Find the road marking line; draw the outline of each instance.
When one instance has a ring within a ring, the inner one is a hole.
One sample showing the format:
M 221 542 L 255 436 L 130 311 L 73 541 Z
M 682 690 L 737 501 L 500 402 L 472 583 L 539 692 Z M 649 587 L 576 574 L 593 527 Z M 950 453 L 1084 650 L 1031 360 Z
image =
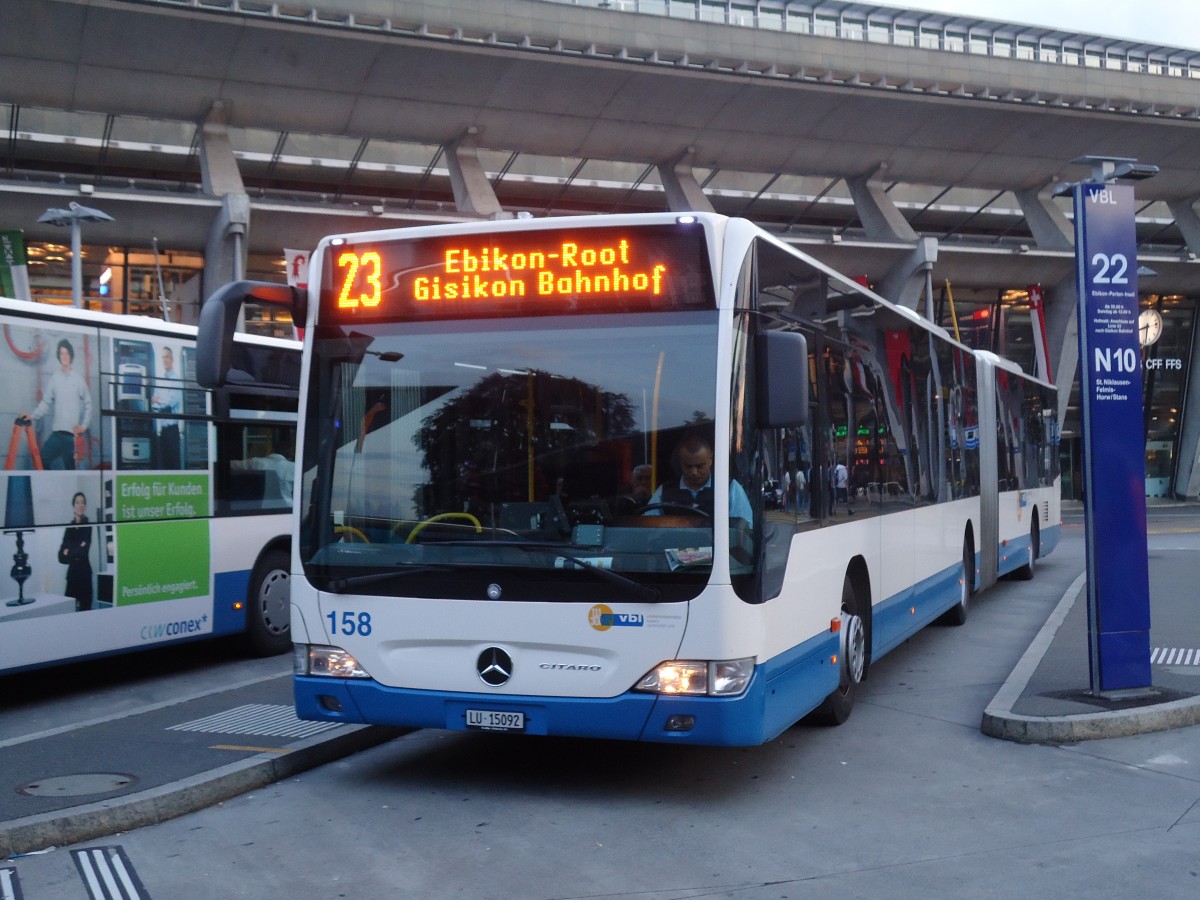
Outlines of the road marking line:
M 75 864 L 92 900 L 150 900 L 123 848 L 119 846 L 104 846 L 71 851 Z
M 1176 648 L 1156 647 L 1151 650 L 1151 663 L 1159 665 L 1193 665 L 1200 666 L 1200 649 L 1194 648 Z
M 16 869 L 12 867 L 0 868 L 0 900 L 22 900 L 23 895 L 20 888 L 19 880 Z

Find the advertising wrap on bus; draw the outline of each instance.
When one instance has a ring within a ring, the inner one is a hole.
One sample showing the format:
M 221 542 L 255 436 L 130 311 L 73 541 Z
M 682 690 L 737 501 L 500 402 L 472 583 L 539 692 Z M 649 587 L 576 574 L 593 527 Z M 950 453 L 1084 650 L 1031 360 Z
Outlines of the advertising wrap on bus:
M 0 595 L 0 672 L 182 640 L 246 630 L 252 602 L 252 573 L 270 542 L 286 548 L 291 498 L 258 499 L 252 521 L 232 517 L 231 474 L 251 447 L 247 440 L 270 433 L 265 420 L 249 426 L 215 414 L 211 394 L 195 384 L 195 329 L 121 317 L 0 300 L 0 382 L 7 386 L 0 403 L 0 420 L 9 429 L 0 486 L 0 559 L 11 562 Z M 276 645 L 259 650 L 281 652 L 288 644 L 283 616 L 275 612 Z M 267 341 L 258 350 L 298 357 L 296 346 Z M 295 412 L 282 412 L 272 428 L 294 431 Z M 294 386 L 282 404 L 294 407 Z

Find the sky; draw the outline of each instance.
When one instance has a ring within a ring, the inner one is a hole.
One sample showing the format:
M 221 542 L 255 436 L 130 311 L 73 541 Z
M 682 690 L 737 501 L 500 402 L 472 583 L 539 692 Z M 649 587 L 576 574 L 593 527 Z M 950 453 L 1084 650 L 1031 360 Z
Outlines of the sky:
M 1112 0 L 914 0 L 899 3 L 886 0 L 887 5 L 911 9 L 925 9 L 965 16 L 973 15 L 1007 22 L 1047 26 L 1076 32 L 1143 41 L 1164 46 L 1200 49 L 1200 3 L 1195 0 L 1139 0 L 1135 2 Z

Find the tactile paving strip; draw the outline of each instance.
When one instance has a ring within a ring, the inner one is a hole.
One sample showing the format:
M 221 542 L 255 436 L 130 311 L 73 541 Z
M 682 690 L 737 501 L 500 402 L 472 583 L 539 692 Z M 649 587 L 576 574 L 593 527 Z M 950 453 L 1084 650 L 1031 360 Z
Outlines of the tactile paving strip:
M 177 725 L 169 726 L 167 730 L 282 737 L 308 737 L 339 726 L 338 723 L 301 721 L 297 718 L 292 707 L 283 705 L 246 704 L 227 711 Z

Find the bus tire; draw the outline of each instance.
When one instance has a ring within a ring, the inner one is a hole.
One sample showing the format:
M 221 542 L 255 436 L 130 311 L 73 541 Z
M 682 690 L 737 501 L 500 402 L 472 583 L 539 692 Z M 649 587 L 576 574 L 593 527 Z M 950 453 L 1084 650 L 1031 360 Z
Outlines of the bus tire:
M 973 543 L 968 535 L 964 540 L 961 576 L 960 598 L 957 604 L 952 607 L 942 616 L 940 621 L 944 624 L 954 626 L 961 626 L 966 623 L 974 590 L 975 563 Z
M 247 600 L 246 640 L 252 653 L 259 656 L 277 655 L 291 649 L 290 623 L 290 553 L 276 547 L 266 551 L 259 559 L 252 572 Z
M 867 625 L 859 614 L 860 604 L 851 576 L 847 572 L 842 591 L 841 623 L 839 651 L 839 685 L 813 713 L 814 720 L 822 724 L 836 726 L 846 721 L 852 711 L 859 685 L 865 676 L 867 661 Z
M 1035 574 L 1036 562 L 1040 554 L 1040 539 L 1038 523 L 1035 519 L 1032 525 L 1030 536 L 1030 541 L 1028 553 L 1028 561 L 1021 567 L 1013 571 L 1012 576 L 1017 580 L 1032 580 Z

